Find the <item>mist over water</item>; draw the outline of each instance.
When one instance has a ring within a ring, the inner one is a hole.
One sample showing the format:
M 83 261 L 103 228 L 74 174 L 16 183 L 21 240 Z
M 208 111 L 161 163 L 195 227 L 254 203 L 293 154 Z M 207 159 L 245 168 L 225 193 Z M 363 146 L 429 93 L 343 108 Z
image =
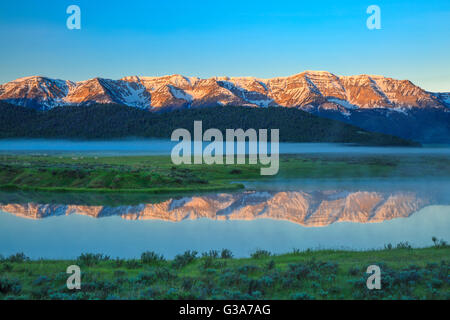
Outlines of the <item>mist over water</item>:
M 172 148 L 179 142 L 173 142 L 169 140 L 149 139 L 132 139 L 110 140 L 105 141 L 97 140 L 92 140 L 88 141 L 39 139 L 0 139 L 0 153 L 35 154 L 76 154 L 104 156 L 145 155 L 170 155 Z M 280 154 L 343 154 L 405 154 L 418 155 L 423 154 L 432 155 L 450 155 L 450 147 L 447 145 L 425 145 L 422 147 L 369 147 L 346 144 L 318 143 L 288 143 L 280 142 Z M 246 153 L 250 149 L 248 141 L 246 143 Z M 203 142 L 203 149 L 210 143 L 208 142 Z M 271 150 L 269 142 L 268 149 Z M 194 154 L 193 146 L 192 148 L 192 154 Z

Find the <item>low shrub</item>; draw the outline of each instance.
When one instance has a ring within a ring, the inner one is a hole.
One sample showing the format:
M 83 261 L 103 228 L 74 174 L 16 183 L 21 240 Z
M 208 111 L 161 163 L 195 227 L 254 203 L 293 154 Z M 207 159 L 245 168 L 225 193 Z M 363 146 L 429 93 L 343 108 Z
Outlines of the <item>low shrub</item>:
M 270 257 L 271 255 L 270 251 L 258 249 L 250 255 L 251 257 L 252 258 L 257 259 Z
M 216 259 L 209 256 L 206 256 L 208 257 L 203 258 L 202 262 L 200 266 L 201 269 L 217 269 L 226 266 L 226 262 L 217 261 Z
M 160 255 L 152 251 L 147 251 L 141 254 L 141 262 L 145 264 L 152 264 L 164 261 L 165 260 L 163 255 Z
M 22 288 L 20 282 L 16 279 L 12 279 L 5 277 L 0 277 L 0 293 L 3 294 L 12 294 L 17 295 L 21 292 Z
M 207 252 L 203 252 L 202 254 L 202 258 L 203 257 L 218 258 L 219 256 L 219 252 L 216 250 L 211 250 Z
M 361 274 L 361 269 L 357 267 L 352 267 L 348 270 L 348 274 L 353 276 L 357 276 L 357 275 Z
M 275 264 L 276 265 L 274 260 L 272 260 L 268 262 L 266 266 L 266 269 L 269 270 L 273 270 L 275 268 Z
M 161 267 L 163 268 L 158 268 L 154 271 L 156 275 L 158 280 L 162 281 L 166 281 L 166 282 L 175 280 L 178 277 L 176 273 L 172 270 L 166 267 Z
M 110 260 L 110 257 L 102 254 L 84 253 L 83 253 L 76 260 L 78 265 L 88 266 L 92 266 L 96 265 L 102 261 L 106 261 Z
M 13 266 L 10 263 L 4 262 L 0 265 L 0 272 L 3 273 L 10 272 L 13 270 Z
M 30 258 L 28 257 L 23 253 L 17 253 L 12 255 L 11 255 L 7 258 L 4 260 L 6 261 L 14 263 L 20 263 L 30 261 Z
M 39 286 L 51 283 L 53 280 L 50 278 L 44 275 L 45 276 L 40 276 L 36 279 L 33 282 L 33 286 Z
M 401 242 L 397 244 L 396 248 L 399 249 L 412 249 L 412 247 L 409 243 L 408 241 L 404 241 L 406 242 Z
M 142 284 L 148 285 L 152 284 L 158 280 L 156 273 L 152 272 L 141 272 L 137 277 L 137 282 L 141 283 Z
M 233 252 L 232 254 L 231 250 L 227 249 L 222 249 L 221 254 L 221 258 L 224 259 L 232 259 L 233 257 Z
M 189 250 L 180 255 L 176 255 L 172 263 L 172 266 L 175 268 L 181 268 L 185 266 L 194 261 L 196 257 L 198 252 L 196 251 L 191 251 Z
M 448 243 L 442 239 L 437 239 L 437 238 L 433 236 L 432 239 L 435 248 L 444 248 L 448 247 Z
M 119 268 L 125 265 L 126 262 L 127 261 L 118 257 L 117 258 L 113 260 L 114 266 L 117 268 Z
M 250 265 L 246 264 L 246 265 L 241 266 L 237 268 L 237 272 L 241 274 L 245 274 L 247 275 L 256 271 L 259 269 L 258 266 L 254 265 Z
M 132 259 L 130 260 L 126 260 L 125 263 L 125 267 L 128 269 L 137 269 L 142 267 L 140 260 Z
M 190 291 L 193 287 L 195 283 L 195 279 L 191 277 L 185 277 L 181 279 L 181 287 L 183 290 Z
M 285 277 L 288 278 L 292 279 L 301 280 L 307 279 L 312 272 L 313 270 L 308 265 L 301 263 L 297 263 L 299 264 L 290 264 L 288 265 L 288 269 L 285 274 Z

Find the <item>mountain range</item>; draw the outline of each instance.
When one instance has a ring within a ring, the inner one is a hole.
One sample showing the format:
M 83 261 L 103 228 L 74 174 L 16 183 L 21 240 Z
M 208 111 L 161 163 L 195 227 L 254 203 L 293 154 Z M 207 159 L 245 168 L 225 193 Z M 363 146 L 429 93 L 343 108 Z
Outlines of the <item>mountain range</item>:
M 294 191 L 282 192 L 248 191 L 240 193 L 197 196 L 166 200 L 159 203 L 151 203 L 135 205 L 115 206 L 105 206 L 27 203 L 14 203 L 0 204 L 0 210 L 23 218 L 38 219 L 64 215 L 77 214 L 98 218 L 112 216 L 118 216 L 130 220 L 162 220 L 176 222 L 184 220 L 206 218 L 214 220 L 252 220 L 261 218 L 290 221 L 304 226 L 313 227 L 325 226 L 337 222 L 350 222 L 367 223 L 380 222 L 402 217 L 407 217 L 424 207 L 433 204 L 432 200 L 426 197 L 421 197 L 413 192 L 400 192 L 388 193 L 368 191 L 347 192 L 328 190 L 312 192 Z
M 204 107 L 229 106 L 242 106 L 262 108 L 273 107 L 297 108 L 322 117 L 338 120 L 372 131 L 390 134 L 423 142 L 450 141 L 450 93 L 435 93 L 426 91 L 409 81 L 371 75 L 338 76 L 326 71 L 306 71 L 292 76 L 263 79 L 251 77 L 217 77 L 206 79 L 176 75 L 157 77 L 143 77 L 133 76 L 115 80 L 96 78 L 79 82 L 60 80 L 37 76 L 22 78 L 0 85 L 0 100 L 24 107 L 41 110 L 48 110 L 58 106 L 83 106 L 97 104 L 118 104 L 153 111 L 168 111 Z

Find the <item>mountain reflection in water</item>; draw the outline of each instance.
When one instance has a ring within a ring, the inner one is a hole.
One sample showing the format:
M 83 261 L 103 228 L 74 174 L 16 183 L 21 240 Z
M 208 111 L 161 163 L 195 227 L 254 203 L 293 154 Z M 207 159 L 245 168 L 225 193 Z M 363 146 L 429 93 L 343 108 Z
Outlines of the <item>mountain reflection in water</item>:
M 262 218 L 277 220 L 283 220 L 310 227 L 324 226 L 339 222 L 354 222 L 365 223 L 380 222 L 402 217 L 408 217 L 417 211 L 429 205 L 438 204 L 430 196 L 421 196 L 417 192 L 405 191 L 392 192 L 364 191 L 320 190 L 322 191 L 246 191 L 238 193 L 230 193 L 210 194 L 199 196 L 185 196 L 161 201 L 157 203 L 145 203 L 134 205 L 104 206 L 98 205 L 60 204 L 42 204 L 37 202 L 0 204 L 0 210 L 24 218 L 39 219 L 57 216 L 77 214 L 98 218 L 110 216 L 118 216 L 128 220 L 160 220 L 176 222 L 184 220 L 206 218 L 213 220 L 252 220 Z

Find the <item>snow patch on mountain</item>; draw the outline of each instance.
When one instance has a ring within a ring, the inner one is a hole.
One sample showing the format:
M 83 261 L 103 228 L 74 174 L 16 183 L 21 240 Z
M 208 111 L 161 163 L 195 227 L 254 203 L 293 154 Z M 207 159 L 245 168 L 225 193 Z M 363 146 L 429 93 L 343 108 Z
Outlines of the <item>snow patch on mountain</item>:
M 180 89 L 177 88 L 173 86 L 169 86 L 169 88 L 172 94 L 176 99 L 180 99 L 185 100 L 189 102 L 191 102 L 193 101 L 193 97 L 189 94 Z
M 125 104 L 129 106 L 133 106 L 143 108 L 147 108 L 151 107 L 151 102 L 150 97 L 146 90 L 144 86 L 140 84 L 135 84 L 125 83 L 126 89 L 125 93 L 122 96 L 122 100 Z
M 336 103 L 344 107 L 344 108 L 352 110 L 360 108 L 358 106 L 350 103 L 348 101 L 334 98 L 329 98 L 328 101 L 331 102 Z

